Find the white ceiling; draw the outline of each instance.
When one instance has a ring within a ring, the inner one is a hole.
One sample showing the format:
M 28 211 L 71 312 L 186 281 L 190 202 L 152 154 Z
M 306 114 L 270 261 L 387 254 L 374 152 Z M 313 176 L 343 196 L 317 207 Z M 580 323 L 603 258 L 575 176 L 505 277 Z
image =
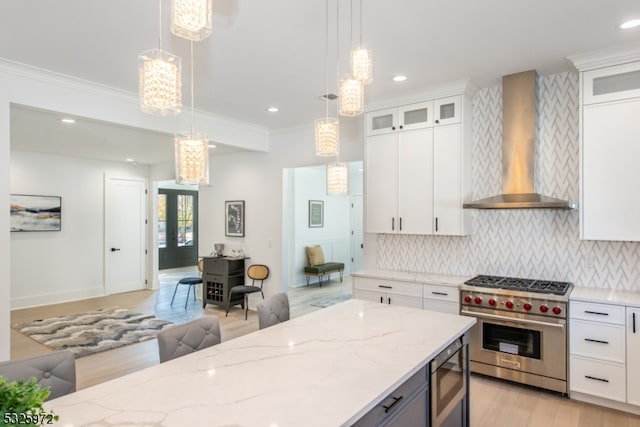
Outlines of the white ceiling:
M 340 74 L 344 74 L 349 43 L 349 13 L 353 10 L 353 39 L 359 39 L 359 6 L 362 2 L 362 42 L 374 52 L 374 83 L 366 88 L 366 102 L 373 103 L 443 83 L 469 77 L 482 88 L 498 84 L 502 75 L 532 69 L 548 74 L 571 69 L 566 56 L 639 41 L 640 28 L 624 32 L 616 28 L 621 21 L 640 16 L 640 2 L 636 0 L 547 0 L 525 1 L 503 0 L 340 0 L 340 55 L 336 54 L 336 0 L 329 0 L 330 38 L 327 44 L 324 0 L 214 0 L 214 27 L 211 37 L 194 44 L 195 107 L 200 110 L 245 121 L 274 130 L 307 124 L 324 115 L 324 104 L 318 97 L 325 92 L 325 57 L 329 58 L 329 92 L 336 92 L 336 56 L 340 57 Z M 158 0 L 1 0 L 0 5 L 0 57 L 137 93 L 137 55 L 158 46 Z M 183 102 L 189 106 L 189 42 L 169 33 L 169 0 L 163 0 L 162 47 L 183 59 Z M 27 143 L 35 130 L 24 129 L 26 123 L 37 128 L 47 115 L 22 109 L 12 126 L 12 143 Z M 88 134 L 98 141 L 105 131 L 106 123 L 91 122 L 65 131 L 66 140 L 74 140 L 70 133 L 78 132 L 85 140 Z M 390 81 L 395 73 L 407 74 L 408 80 L 400 84 Z M 268 113 L 265 108 L 278 105 L 280 113 Z M 171 156 L 170 140 L 165 154 Z

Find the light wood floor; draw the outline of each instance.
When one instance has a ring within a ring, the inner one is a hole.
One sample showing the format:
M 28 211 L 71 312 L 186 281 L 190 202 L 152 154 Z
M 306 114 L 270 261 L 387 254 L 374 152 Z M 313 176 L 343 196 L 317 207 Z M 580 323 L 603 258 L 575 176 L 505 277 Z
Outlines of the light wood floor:
M 571 400 L 556 394 L 473 374 L 471 380 L 471 427 L 538 427 L 640 427 L 640 417 Z M 243 310 L 238 306 L 230 310 L 229 316 L 225 317 L 224 309 L 211 305 L 203 309 L 200 300 L 190 300 L 185 311 L 184 305 L 187 287 L 180 287 L 173 306 L 169 305 L 174 288 L 175 278 L 185 276 L 184 269 L 163 274 L 163 286 L 157 291 L 146 290 L 41 307 L 12 311 L 11 316 L 12 324 L 27 321 L 103 308 L 122 307 L 145 313 L 154 313 L 160 318 L 179 323 L 205 315 L 215 315 L 220 319 L 222 339 L 226 341 L 258 330 L 257 316 L 251 309 L 245 322 Z M 83 357 L 76 360 L 78 390 L 159 363 L 156 339 Z M 317 297 L 351 292 L 351 282 L 348 276 L 342 284 L 337 278 L 319 288 L 315 283 L 308 287 L 292 288 L 288 291 L 293 318 L 321 309 L 310 305 L 311 300 Z M 11 334 L 11 355 L 12 359 L 48 352 L 47 348 L 12 329 Z

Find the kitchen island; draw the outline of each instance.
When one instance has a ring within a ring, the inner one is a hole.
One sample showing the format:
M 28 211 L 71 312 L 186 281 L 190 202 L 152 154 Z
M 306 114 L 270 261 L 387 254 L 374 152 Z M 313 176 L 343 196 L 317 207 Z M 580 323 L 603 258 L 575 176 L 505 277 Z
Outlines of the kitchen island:
M 183 426 L 187 425 L 292 427 L 307 426 L 349 426 L 367 414 L 389 394 L 427 366 L 433 358 L 473 326 L 474 318 L 356 300 L 350 300 L 220 344 L 74 393 L 45 403 L 45 408 L 59 415 L 61 426 L 134 425 Z

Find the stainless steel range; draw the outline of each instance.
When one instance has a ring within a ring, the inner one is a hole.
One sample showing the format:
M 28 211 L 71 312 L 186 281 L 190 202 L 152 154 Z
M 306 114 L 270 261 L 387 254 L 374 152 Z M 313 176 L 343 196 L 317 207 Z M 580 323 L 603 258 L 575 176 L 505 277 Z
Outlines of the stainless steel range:
M 461 314 L 476 317 L 478 322 L 472 329 L 469 354 L 471 371 L 568 394 L 568 370 L 567 353 L 568 339 L 567 328 L 568 298 L 573 287 L 572 283 L 506 277 L 481 275 L 473 278 L 461 285 Z

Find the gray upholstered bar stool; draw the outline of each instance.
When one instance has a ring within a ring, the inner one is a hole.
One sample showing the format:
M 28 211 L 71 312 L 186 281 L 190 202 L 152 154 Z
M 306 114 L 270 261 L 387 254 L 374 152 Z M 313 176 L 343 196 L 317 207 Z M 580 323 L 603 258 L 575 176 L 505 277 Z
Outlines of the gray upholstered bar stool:
M 289 320 L 290 316 L 290 309 L 288 297 L 285 293 L 279 293 L 265 299 L 257 304 L 257 309 L 259 324 L 259 329 L 263 329 L 270 326 Z
M 76 378 L 75 355 L 67 349 L 43 354 L 4 362 L 0 362 L 0 375 L 11 381 L 15 381 L 22 380 L 27 381 L 34 376 L 42 388 L 50 387 L 50 393 L 47 400 L 56 398 L 76 391 Z
M 169 327 L 159 332 L 157 337 L 158 343 L 160 363 L 195 352 L 220 343 L 221 339 L 220 326 L 218 318 L 214 316 L 205 316 L 186 323 Z

